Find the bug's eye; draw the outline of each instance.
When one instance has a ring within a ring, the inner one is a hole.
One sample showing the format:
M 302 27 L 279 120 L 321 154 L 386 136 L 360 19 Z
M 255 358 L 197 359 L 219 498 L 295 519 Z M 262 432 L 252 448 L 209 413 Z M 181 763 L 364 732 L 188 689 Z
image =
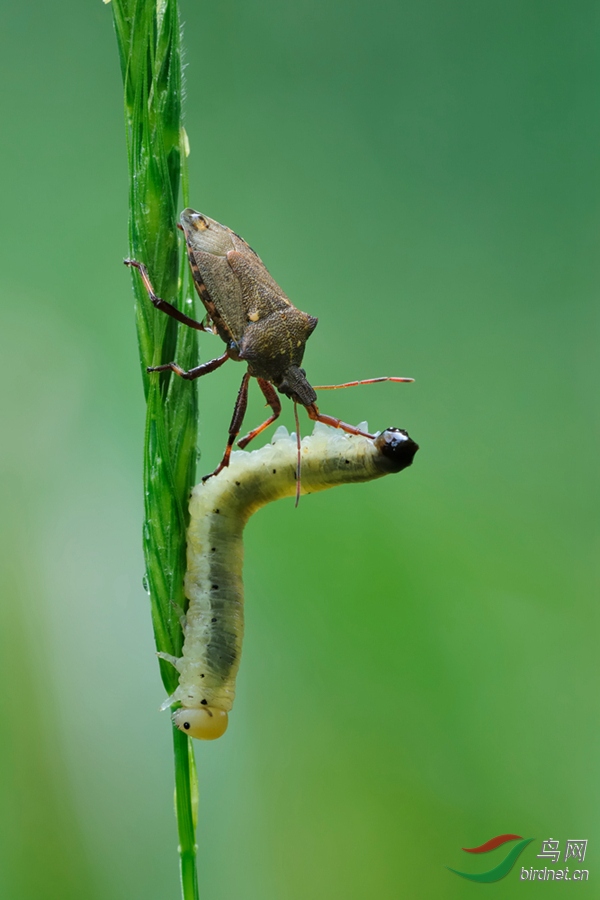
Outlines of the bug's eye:
M 174 725 L 181 731 L 195 738 L 205 740 L 213 740 L 223 735 L 227 728 L 228 722 L 228 715 L 226 711 L 213 707 L 206 706 L 201 708 L 182 708 L 175 711 L 172 717 Z

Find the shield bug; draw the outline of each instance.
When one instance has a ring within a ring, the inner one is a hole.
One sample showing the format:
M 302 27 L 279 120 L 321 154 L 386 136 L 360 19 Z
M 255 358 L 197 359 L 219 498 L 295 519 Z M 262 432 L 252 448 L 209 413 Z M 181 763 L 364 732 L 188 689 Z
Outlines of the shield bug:
M 297 421 L 296 404 L 304 405 L 310 419 L 374 440 L 375 436 L 331 416 L 322 414 L 316 404 L 316 391 L 385 381 L 410 382 L 412 378 L 386 377 L 315 387 L 310 384 L 301 365 L 307 340 L 317 325 L 317 319 L 297 309 L 271 276 L 260 258 L 245 241 L 229 228 L 188 207 L 181 214 L 179 227 L 184 231 L 189 262 L 196 290 L 206 309 L 207 321 L 201 323 L 187 316 L 172 305 L 156 296 L 145 266 L 134 260 L 125 260 L 125 264 L 138 269 L 153 306 L 192 328 L 216 332 L 226 344 L 224 354 L 185 372 L 176 362 L 148 368 L 148 372 L 172 371 L 183 378 L 194 379 L 214 371 L 230 359 L 246 362 L 247 366 L 237 397 L 224 456 L 212 475 L 216 475 L 229 464 L 232 447 L 240 431 L 247 405 L 249 379 L 256 378 L 272 414 L 237 443 L 242 448 L 280 416 L 281 406 L 276 390 L 294 400 Z M 297 427 L 299 476 L 299 431 Z

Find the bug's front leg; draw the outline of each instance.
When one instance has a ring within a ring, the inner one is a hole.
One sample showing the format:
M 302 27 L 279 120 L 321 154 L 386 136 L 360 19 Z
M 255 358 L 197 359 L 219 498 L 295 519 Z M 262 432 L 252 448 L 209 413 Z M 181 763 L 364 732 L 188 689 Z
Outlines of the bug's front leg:
M 272 410 L 272 415 L 264 422 L 259 426 L 251 431 L 243 438 L 238 441 L 238 446 L 243 449 L 258 435 L 263 431 L 279 417 L 281 413 L 281 403 L 274 389 L 270 383 L 264 379 L 258 378 L 258 383 L 268 404 Z
M 376 436 L 363 431 L 336 418 L 320 413 L 316 404 L 312 404 L 306 408 L 309 418 L 314 421 L 318 421 L 335 428 L 339 428 L 348 433 L 365 437 L 374 440 Z
M 130 267 L 137 268 L 139 272 L 150 300 L 155 307 L 178 321 L 195 329 L 204 331 L 213 329 L 207 329 L 204 324 L 197 321 L 186 315 L 180 311 L 170 303 L 158 297 L 155 293 L 149 277 L 147 269 L 145 265 L 133 259 L 125 259 L 124 264 Z
M 214 371 L 226 362 L 230 358 L 227 350 L 223 355 L 198 366 L 187 371 L 184 370 L 174 362 L 169 363 L 153 367 L 147 367 L 147 372 L 153 372 L 172 371 L 184 379 L 192 380 Z
M 203 483 L 209 478 L 218 474 L 224 468 L 228 466 L 233 445 L 242 425 L 247 406 L 250 375 L 246 373 L 243 378 L 238 394 L 231 423 L 229 430 L 229 437 L 223 458 L 217 468 L 210 474 L 202 478 Z

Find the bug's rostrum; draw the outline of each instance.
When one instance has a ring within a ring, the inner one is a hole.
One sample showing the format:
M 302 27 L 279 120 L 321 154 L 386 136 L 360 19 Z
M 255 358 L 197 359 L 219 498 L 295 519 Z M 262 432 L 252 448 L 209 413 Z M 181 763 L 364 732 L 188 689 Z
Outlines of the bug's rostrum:
M 305 370 L 295 365 L 290 365 L 286 371 L 283 379 L 277 387 L 278 391 L 305 406 L 309 406 L 317 401 L 317 395 L 314 389 L 307 380 Z

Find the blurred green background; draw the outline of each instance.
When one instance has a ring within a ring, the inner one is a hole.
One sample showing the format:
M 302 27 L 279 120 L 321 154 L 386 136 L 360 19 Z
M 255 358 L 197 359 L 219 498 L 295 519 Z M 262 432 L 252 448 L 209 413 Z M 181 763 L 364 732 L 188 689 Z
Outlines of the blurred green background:
M 295 304 L 321 319 L 304 359 L 315 384 L 388 374 L 415 376 L 417 384 L 369 386 L 322 397 L 321 409 L 350 421 L 405 427 L 422 446 L 413 468 L 392 479 L 268 507 L 249 524 L 246 543 L 247 632 L 236 707 L 225 739 L 196 747 L 201 793 L 199 844 L 202 897 L 212 900 L 347 900 L 528 895 L 556 889 L 517 880 L 520 865 L 536 867 L 542 839 L 588 838 L 589 883 L 559 890 L 600 897 L 597 555 L 597 304 L 599 7 L 593 2 L 351 2 L 304 0 L 300 4 L 183 1 L 192 205 L 236 230 L 255 247 Z M 2 11 L 2 238 L 0 242 L 2 411 L 0 842 L 0 896 L 9 900 L 172 898 L 178 897 L 170 735 L 152 640 L 140 542 L 143 406 L 126 251 L 127 191 L 121 83 L 110 9 L 97 2 L 28 2 Z M 202 473 L 220 458 L 242 367 L 231 364 L 200 383 Z M 444 867 L 484 871 L 504 856 L 504 849 L 477 859 L 460 851 L 506 831 L 536 838 L 508 877 L 491 888 L 461 880 Z M 255 389 L 247 422 L 259 422 L 263 406 Z M 222 345 L 207 335 L 200 341 L 203 360 Z

